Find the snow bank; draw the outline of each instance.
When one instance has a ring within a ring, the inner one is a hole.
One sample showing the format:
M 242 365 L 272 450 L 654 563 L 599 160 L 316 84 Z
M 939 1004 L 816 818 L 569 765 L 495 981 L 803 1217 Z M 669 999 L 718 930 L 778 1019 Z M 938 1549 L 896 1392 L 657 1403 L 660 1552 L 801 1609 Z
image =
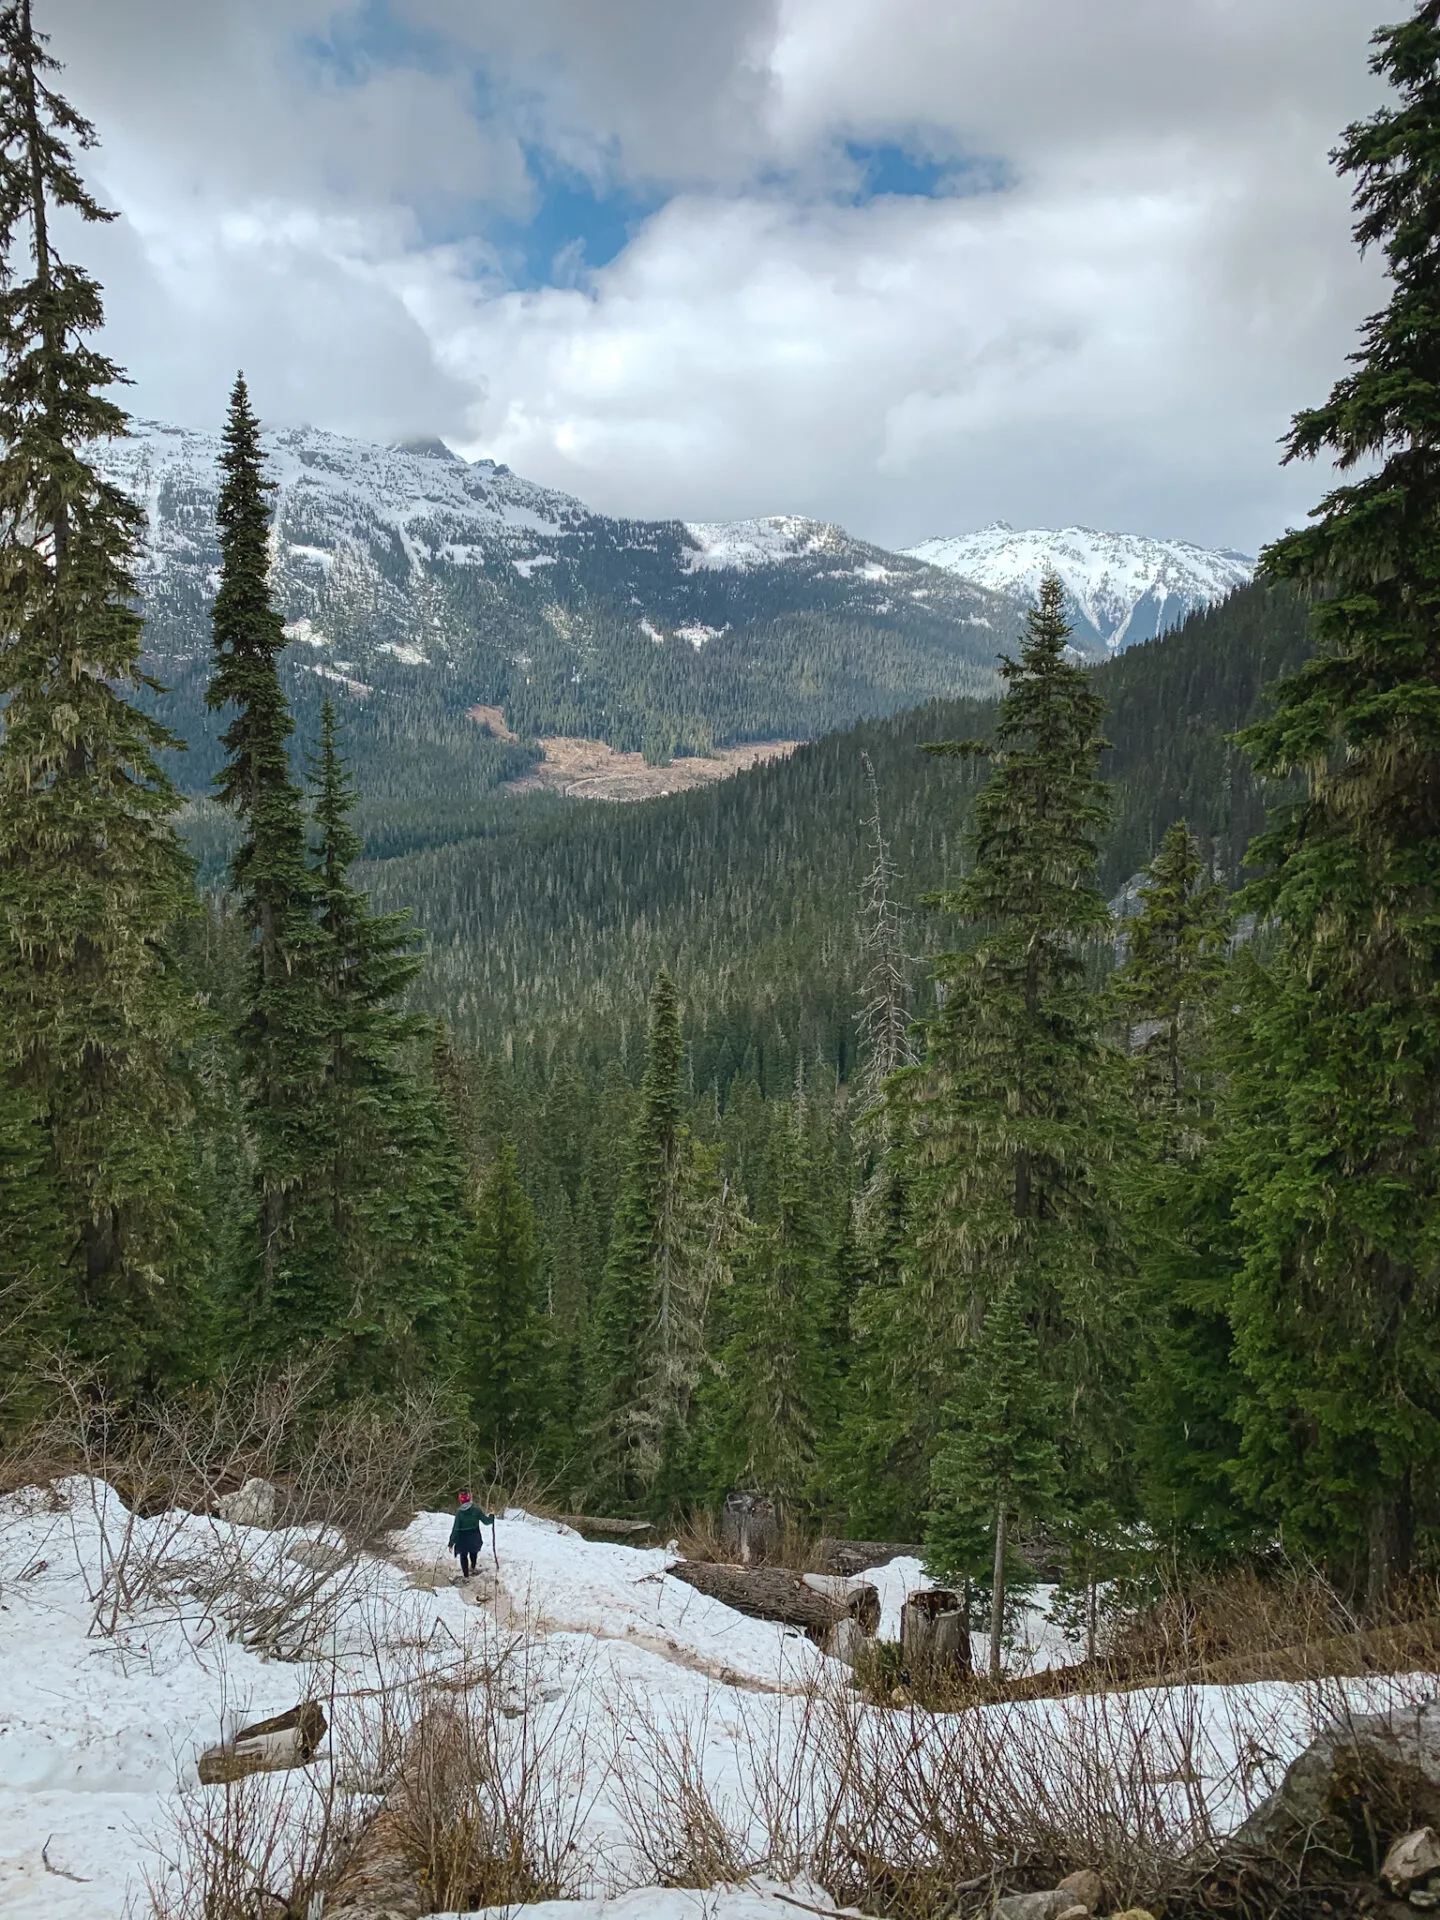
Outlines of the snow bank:
M 1188 1689 L 1001 1706 L 951 1720 L 866 1709 L 846 1689 L 846 1672 L 783 1627 L 744 1618 L 668 1576 L 666 1553 L 587 1542 L 567 1527 L 512 1510 L 499 1523 L 499 1563 L 462 1591 L 446 1551 L 450 1516 L 423 1513 L 395 1539 L 390 1557 L 348 1562 L 313 1665 L 264 1659 L 227 1635 L 227 1623 L 197 1597 L 215 1557 L 229 1555 L 254 1593 L 278 1591 L 298 1539 L 320 1535 L 247 1529 L 199 1515 L 133 1519 L 102 1483 L 72 1479 L 53 1492 L 0 1499 L 0 1908 L 9 1920 L 117 1920 L 146 1912 L 144 1881 L 179 1808 L 205 1803 L 193 1769 L 197 1753 L 243 1723 L 317 1696 L 325 1702 L 337 1754 L 374 1719 L 381 1694 L 454 1676 L 468 1661 L 500 1666 L 497 1725 L 549 1748 L 552 1789 L 571 1811 L 590 1900 L 546 1903 L 543 1920 L 775 1920 L 830 1904 L 812 1889 L 760 1881 L 697 1893 L 656 1888 L 605 1898 L 659 1876 L 642 1803 L 680 1754 L 723 1815 L 740 1872 L 765 1865 L 764 1789 L 822 1805 L 829 1790 L 823 1738 L 848 1735 L 908 1755 L 905 1765 L 985 1764 L 987 1728 L 1002 1755 L 1018 1739 L 1059 1768 L 1080 1742 L 1119 1772 L 1140 1752 L 1153 1771 L 1181 1752 L 1193 1771 L 1174 1775 L 1177 1804 L 1198 1792 L 1222 1824 L 1240 1817 L 1258 1782 L 1252 1749 L 1273 1776 L 1338 1697 L 1302 1686 Z M 116 1631 L 97 1631 L 96 1599 L 111 1558 L 125 1546 L 153 1564 Z M 924 1583 L 916 1561 L 898 1561 L 865 1575 L 881 1592 L 884 1631 L 895 1633 L 903 1594 Z M 1015 1654 L 1031 1664 L 1069 1655 L 1036 1607 Z M 323 1755 L 314 1769 L 276 1776 L 276 1792 L 303 1797 L 331 1761 Z M 1344 1683 L 1342 1693 L 1362 1709 L 1382 1704 L 1394 1682 Z

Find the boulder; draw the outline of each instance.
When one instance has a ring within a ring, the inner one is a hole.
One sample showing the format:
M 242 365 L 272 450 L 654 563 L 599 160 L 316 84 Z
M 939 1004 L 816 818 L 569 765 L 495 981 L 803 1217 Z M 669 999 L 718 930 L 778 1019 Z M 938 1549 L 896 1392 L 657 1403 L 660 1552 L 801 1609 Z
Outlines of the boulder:
M 1412 1830 L 1393 1842 L 1386 1855 L 1381 1871 L 1381 1880 L 1394 1892 L 1403 1896 L 1417 1883 L 1440 1870 L 1440 1842 L 1433 1828 L 1426 1826 Z
M 1092 1915 L 1100 1912 L 1104 1901 L 1104 1889 L 1099 1875 L 1091 1869 L 1085 1868 L 1071 1873 L 1058 1883 L 1057 1891 L 1068 1892 L 1076 1903 L 1084 1908 Z
M 300 1766 L 312 1759 L 327 1730 L 326 1716 L 317 1702 L 309 1701 L 278 1715 L 238 1730 L 231 1741 L 202 1752 L 196 1764 L 201 1784 L 222 1784 L 256 1773 Z
M 288 1548 L 286 1559 L 308 1571 L 323 1575 L 331 1573 L 346 1565 L 352 1556 L 345 1547 L 321 1541 L 302 1541 Z
M 1317 1846 L 1333 1859 L 1375 1874 L 1393 1843 L 1412 1836 L 1418 1827 L 1440 1827 L 1440 1699 L 1417 1706 L 1335 1721 L 1328 1725 L 1291 1765 L 1278 1789 L 1257 1808 L 1230 1839 L 1228 1855 L 1263 1855 L 1297 1861 Z
M 1077 1902 L 1072 1893 L 1059 1889 L 1048 1891 L 1016 1894 L 1002 1897 L 995 1903 L 995 1920 L 1087 1920 L 1089 1910 Z
M 258 1477 L 251 1477 L 244 1482 L 238 1491 L 220 1497 L 216 1503 L 217 1512 L 222 1519 L 237 1525 L 269 1528 L 274 1525 L 278 1492 L 273 1483 Z

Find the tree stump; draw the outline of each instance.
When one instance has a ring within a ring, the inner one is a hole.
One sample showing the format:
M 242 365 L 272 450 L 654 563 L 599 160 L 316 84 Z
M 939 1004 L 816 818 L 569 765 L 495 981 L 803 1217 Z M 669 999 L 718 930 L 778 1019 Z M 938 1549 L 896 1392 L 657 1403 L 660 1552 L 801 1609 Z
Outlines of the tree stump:
M 968 1608 L 962 1595 L 951 1589 L 935 1588 L 908 1595 L 901 1612 L 901 1643 L 903 1662 L 910 1672 L 933 1676 L 965 1676 L 972 1672 Z
M 779 1545 L 780 1527 L 774 1502 L 761 1494 L 750 1492 L 734 1492 L 726 1496 L 721 1517 L 721 1549 L 742 1566 L 761 1564 L 773 1558 Z

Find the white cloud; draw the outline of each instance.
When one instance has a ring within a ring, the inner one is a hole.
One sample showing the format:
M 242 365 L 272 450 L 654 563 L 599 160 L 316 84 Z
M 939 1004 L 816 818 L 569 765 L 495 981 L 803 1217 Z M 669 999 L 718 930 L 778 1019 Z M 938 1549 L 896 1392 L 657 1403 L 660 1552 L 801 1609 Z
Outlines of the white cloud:
M 50 0 L 57 48 L 105 143 L 96 178 L 127 217 L 93 244 L 107 284 L 115 349 L 136 374 L 143 410 L 209 421 L 242 360 L 266 413 L 374 435 L 431 429 L 612 511 L 711 519 L 796 510 L 899 544 L 1000 516 L 1021 524 L 1075 521 L 1252 546 L 1304 512 L 1323 476 L 1276 467 L 1276 443 L 1292 410 L 1324 395 L 1379 284 L 1350 246 L 1347 192 L 1324 159 L 1340 128 L 1379 97 L 1364 57 L 1387 0 L 1012 0 L 626 0 L 598 9 L 588 0 L 391 0 L 398 25 L 421 38 L 349 42 L 354 10 L 333 0 L 128 0 Z M 596 184 L 670 196 L 611 265 L 569 287 L 507 291 L 483 235 L 485 209 L 516 215 L 530 202 L 522 141 L 582 171 Z M 1004 162 L 1007 190 L 968 198 L 840 203 L 844 140 L 917 143 Z

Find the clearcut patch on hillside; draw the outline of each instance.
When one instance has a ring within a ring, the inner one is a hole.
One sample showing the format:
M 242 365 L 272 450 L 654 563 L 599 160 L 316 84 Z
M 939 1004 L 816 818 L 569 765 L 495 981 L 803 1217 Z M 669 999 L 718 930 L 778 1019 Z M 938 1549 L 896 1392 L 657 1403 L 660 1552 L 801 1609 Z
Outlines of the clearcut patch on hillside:
M 545 758 L 522 777 L 505 783 L 499 790 L 509 794 L 551 792 L 577 798 L 615 802 L 631 802 L 661 797 L 712 784 L 763 763 L 787 757 L 803 742 L 793 740 L 754 742 L 715 750 L 708 756 L 684 756 L 661 767 L 647 762 L 640 752 L 620 752 L 597 740 L 569 736 L 549 736 L 538 741 Z

